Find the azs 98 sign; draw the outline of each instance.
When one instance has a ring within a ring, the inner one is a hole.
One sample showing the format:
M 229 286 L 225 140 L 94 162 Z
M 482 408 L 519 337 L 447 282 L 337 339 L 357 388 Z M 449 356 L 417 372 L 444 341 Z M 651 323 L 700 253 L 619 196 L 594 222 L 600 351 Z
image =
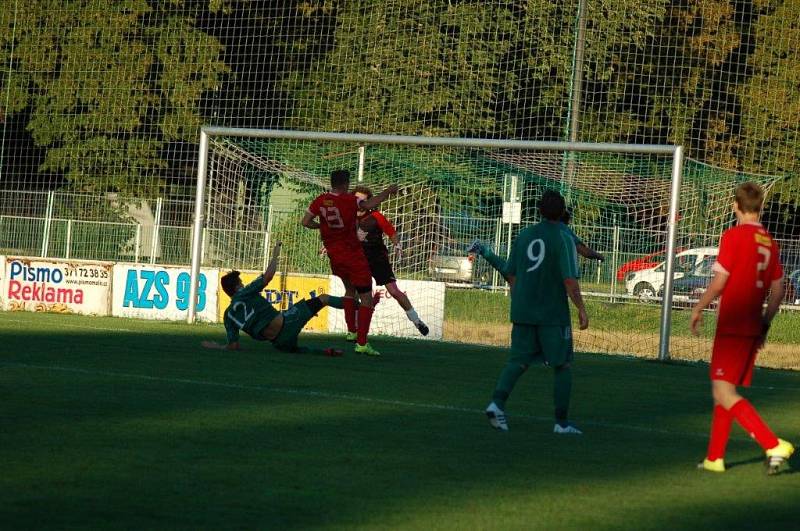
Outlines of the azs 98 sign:
M 190 273 L 187 268 L 121 264 L 114 267 L 112 311 L 113 316 L 168 320 L 185 320 L 189 305 Z M 197 305 L 196 309 L 198 319 L 213 322 L 216 318 L 218 270 L 201 270 L 198 286 Z

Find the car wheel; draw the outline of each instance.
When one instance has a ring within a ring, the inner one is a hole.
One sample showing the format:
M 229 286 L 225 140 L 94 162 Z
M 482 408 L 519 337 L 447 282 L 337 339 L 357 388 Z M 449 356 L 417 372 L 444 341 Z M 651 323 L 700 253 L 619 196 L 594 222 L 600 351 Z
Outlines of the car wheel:
M 633 294 L 638 297 L 640 301 L 646 302 L 654 300 L 656 297 L 656 291 L 653 286 L 645 282 L 643 282 L 636 285 L 634 289 Z

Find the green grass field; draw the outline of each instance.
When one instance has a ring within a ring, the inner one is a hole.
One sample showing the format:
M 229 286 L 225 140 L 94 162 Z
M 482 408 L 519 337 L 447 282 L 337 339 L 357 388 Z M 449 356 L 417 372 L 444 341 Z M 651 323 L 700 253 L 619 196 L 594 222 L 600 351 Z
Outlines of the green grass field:
M 660 303 L 645 304 L 632 302 L 624 303 L 609 303 L 602 300 L 587 298 L 586 305 L 592 327 L 620 332 L 636 332 L 647 330 L 658 333 L 661 315 Z M 500 292 L 460 289 L 448 289 L 446 294 L 445 319 L 469 321 L 475 319 L 475 307 L 481 307 L 480 318 L 482 322 L 507 323 L 509 318 L 510 298 Z M 775 319 L 769 335 L 769 341 L 784 344 L 800 344 L 800 311 L 782 311 Z M 690 308 L 672 310 L 672 335 L 687 337 L 691 335 L 689 327 Z M 705 316 L 705 336 L 713 337 L 716 312 L 708 311 Z M 576 319 L 574 310 L 572 319 Z
M 222 327 L 32 313 L 0 313 L 0 464 L 0 526 L 4 529 L 785 529 L 796 528 L 800 499 L 800 475 L 790 470 L 772 478 L 764 475 L 760 449 L 737 427 L 728 454 L 729 471 L 719 476 L 694 470 L 705 449 L 710 409 L 706 366 L 655 362 L 587 354 L 576 357 L 572 418 L 586 433 L 579 438 L 551 434 L 551 375 L 544 367 L 529 370 L 508 403 L 510 433 L 491 431 L 482 413 L 506 356 L 504 349 L 431 342 L 374 338 L 384 356 L 377 360 L 348 353 L 342 358 L 277 353 L 267 345 L 244 340 L 245 352 L 231 353 L 199 349 L 202 339 L 222 339 Z M 781 436 L 800 442 L 800 373 L 758 369 L 749 397 Z M 337 337 L 306 335 L 303 342 L 312 346 L 343 344 Z

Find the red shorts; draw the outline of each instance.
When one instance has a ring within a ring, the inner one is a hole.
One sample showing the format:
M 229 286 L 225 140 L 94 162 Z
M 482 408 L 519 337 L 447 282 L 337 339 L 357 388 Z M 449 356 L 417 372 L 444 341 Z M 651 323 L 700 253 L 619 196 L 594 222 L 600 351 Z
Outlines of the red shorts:
M 328 249 L 328 254 L 331 266 L 332 273 L 362 292 L 370 291 L 372 287 L 372 277 L 368 262 L 359 243 L 359 248 L 353 250 L 341 251 L 336 250 L 332 252 Z
M 749 386 L 751 382 L 754 364 L 758 350 L 758 337 L 748 336 L 716 335 L 714 339 L 710 369 L 710 379 L 715 380 L 723 380 L 738 386 Z

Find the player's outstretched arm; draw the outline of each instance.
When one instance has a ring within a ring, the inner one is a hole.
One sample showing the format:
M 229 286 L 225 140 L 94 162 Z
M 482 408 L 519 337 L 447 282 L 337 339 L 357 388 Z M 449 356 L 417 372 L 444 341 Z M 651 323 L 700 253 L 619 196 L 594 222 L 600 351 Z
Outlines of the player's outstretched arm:
M 588 314 L 586 311 L 584 301 L 583 301 L 579 283 L 576 278 L 566 278 L 564 281 L 565 288 L 570 299 L 578 311 L 579 327 L 580 330 L 584 330 L 588 328 L 589 324 Z
M 708 287 L 693 308 L 690 320 L 690 326 L 692 334 L 699 335 L 699 327 L 702 322 L 702 311 L 709 306 L 714 299 L 720 295 L 727 281 L 729 275 L 721 271 L 717 271 Z
M 274 277 L 276 273 L 281 250 L 282 242 L 278 241 L 275 246 L 272 253 L 272 257 L 269 264 L 267 268 L 263 274 L 264 281 L 264 285 L 267 285 Z
M 397 193 L 399 187 L 395 184 L 390 184 L 386 189 L 370 198 L 360 202 L 359 207 L 364 210 L 370 210 L 376 208 L 382 202 L 392 195 Z
M 600 253 L 589 247 L 582 242 L 577 244 L 576 245 L 576 249 L 579 254 L 584 257 L 588 259 L 592 259 L 600 261 L 604 261 L 604 256 Z
M 482 252 L 478 254 L 483 257 L 491 266 L 494 269 L 500 273 L 507 282 L 511 283 L 510 278 L 504 271 L 507 267 L 508 261 L 495 254 L 492 250 L 487 247 L 483 247 Z

